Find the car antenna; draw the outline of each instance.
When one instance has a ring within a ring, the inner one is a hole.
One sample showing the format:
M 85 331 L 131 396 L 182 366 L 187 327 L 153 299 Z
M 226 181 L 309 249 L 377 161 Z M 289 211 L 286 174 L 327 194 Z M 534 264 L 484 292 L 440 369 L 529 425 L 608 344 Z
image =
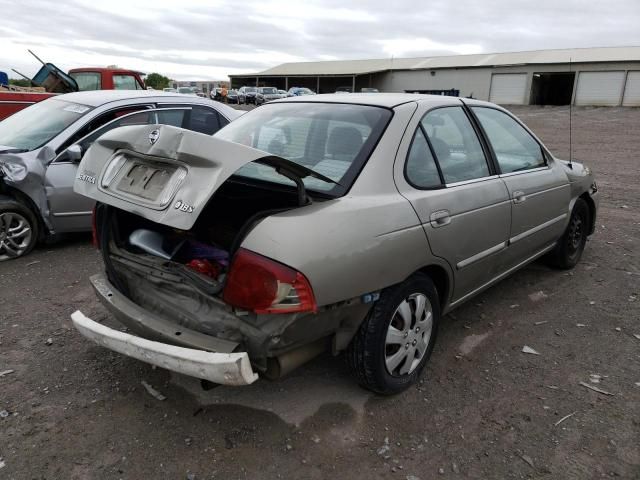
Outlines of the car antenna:
M 572 162 L 572 106 L 574 97 L 572 88 L 572 94 L 570 99 L 569 112 L 569 161 L 568 165 L 570 169 L 573 169 Z M 572 73 L 572 59 L 570 56 L 569 63 L 569 72 Z M 575 86 L 575 81 L 574 84 Z

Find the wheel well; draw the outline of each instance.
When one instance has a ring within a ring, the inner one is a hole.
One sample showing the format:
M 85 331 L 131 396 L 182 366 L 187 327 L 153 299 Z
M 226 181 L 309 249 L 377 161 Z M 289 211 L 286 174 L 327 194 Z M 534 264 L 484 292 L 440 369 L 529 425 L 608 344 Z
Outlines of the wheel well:
M 46 226 L 42 218 L 39 210 L 31 199 L 25 194 L 14 188 L 10 187 L 3 182 L 0 181 L 0 198 L 5 197 L 16 201 L 23 204 L 26 207 L 32 212 L 38 223 L 39 229 L 39 240 L 43 240 L 46 235 L 48 234 L 49 230 Z
M 589 230 L 588 228 L 589 235 L 593 234 L 595 230 L 595 214 L 596 210 L 594 201 L 589 194 L 585 191 L 579 198 L 583 199 L 587 205 L 589 209 Z
M 441 309 L 445 306 L 448 301 L 449 295 L 449 278 L 447 272 L 443 267 L 436 265 L 430 265 L 420 269 L 419 272 L 423 273 L 429 276 L 433 282 L 437 290 Z

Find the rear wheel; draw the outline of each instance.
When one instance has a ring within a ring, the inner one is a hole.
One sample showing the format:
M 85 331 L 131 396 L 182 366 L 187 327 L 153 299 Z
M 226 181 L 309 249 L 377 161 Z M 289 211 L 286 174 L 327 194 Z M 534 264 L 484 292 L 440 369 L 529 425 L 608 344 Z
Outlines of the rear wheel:
M 432 281 L 426 275 L 417 274 L 401 284 L 384 290 L 351 343 L 346 353 L 347 362 L 353 374 L 361 386 L 378 393 L 388 395 L 400 392 L 416 382 L 430 355 L 435 342 L 440 315 L 440 307 L 437 293 Z
M 571 269 L 578 263 L 584 250 L 590 225 L 589 207 L 583 199 L 578 198 L 573 208 L 569 223 L 563 235 L 549 257 L 550 263 L 557 268 L 566 269 Z
M 0 261 L 3 261 L 19 257 L 28 254 L 36 244 L 38 237 L 38 224 L 35 215 L 26 207 L 20 203 L 14 200 L 9 199 L 7 200 L 0 200 Z

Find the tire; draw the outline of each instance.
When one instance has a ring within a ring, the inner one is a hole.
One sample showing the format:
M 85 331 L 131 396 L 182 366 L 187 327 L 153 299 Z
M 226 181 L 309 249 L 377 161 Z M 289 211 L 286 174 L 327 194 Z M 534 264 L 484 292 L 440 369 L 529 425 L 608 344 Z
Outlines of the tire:
M 551 266 L 561 269 L 571 269 L 578 263 L 584 250 L 590 226 L 590 216 L 589 207 L 583 199 L 578 198 L 574 205 L 567 228 L 554 249 L 550 254 L 548 259 Z
M 354 337 L 346 352 L 346 359 L 348 366 L 355 378 L 361 386 L 374 392 L 385 395 L 396 394 L 406 389 L 417 381 L 434 347 L 440 318 L 440 308 L 438 296 L 435 286 L 429 277 L 423 274 L 416 274 L 401 284 L 385 289 Z M 418 307 L 423 302 L 423 306 L 421 318 L 416 318 Z
M 5 261 L 23 256 L 29 253 L 33 248 L 37 242 L 39 234 L 39 227 L 37 219 L 33 212 L 21 203 L 11 199 L 2 199 L 0 202 L 0 261 Z

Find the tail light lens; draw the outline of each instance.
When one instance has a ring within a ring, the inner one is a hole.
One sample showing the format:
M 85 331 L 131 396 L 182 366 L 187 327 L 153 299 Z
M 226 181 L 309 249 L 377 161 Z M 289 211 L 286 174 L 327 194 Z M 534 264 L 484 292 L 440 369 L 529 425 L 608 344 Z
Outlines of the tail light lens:
M 100 245 L 99 238 L 97 230 L 97 205 L 94 205 L 93 209 L 92 210 L 91 225 L 92 231 L 92 242 L 93 246 L 99 250 L 100 250 Z
M 308 281 L 300 272 L 256 253 L 241 248 L 237 252 L 232 262 L 226 281 L 223 297 L 225 302 L 237 308 L 253 311 L 260 314 L 265 313 L 288 313 L 310 311 L 317 312 L 317 307 L 312 290 Z

